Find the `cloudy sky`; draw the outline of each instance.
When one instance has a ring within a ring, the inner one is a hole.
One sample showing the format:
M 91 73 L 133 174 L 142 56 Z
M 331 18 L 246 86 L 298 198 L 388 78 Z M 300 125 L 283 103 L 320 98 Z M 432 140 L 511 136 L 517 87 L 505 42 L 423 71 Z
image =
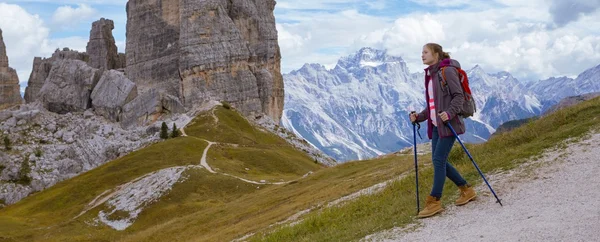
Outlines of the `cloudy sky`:
M 392 54 L 403 56 L 412 72 L 423 71 L 420 56 L 422 45 L 429 42 L 438 42 L 468 69 L 479 63 L 487 72 L 508 71 L 523 81 L 543 79 L 553 76 L 574 76 L 600 63 L 600 0 L 448 0 L 444 1 L 424 0 L 278 0 L 275 12 L 282 56 L 282 71 L 287 72 L 299 68 L 305 63 L 320 63 L 332 68 L 341 56 L 348 55 L 365 46 L 386 49 Z M 120 52 L 124 52 L 126 17 L 125 6 L 126 0 L 0 0 L 0 27 L 3 32 L 11 67 L 17 69 L 22 86 L 26 85 L 34 56 L 49 57 L 55 49 L 64 47 L 84 51 L 87 43 L 92 22 L 102 17 L 115 20 L 114 34 Z

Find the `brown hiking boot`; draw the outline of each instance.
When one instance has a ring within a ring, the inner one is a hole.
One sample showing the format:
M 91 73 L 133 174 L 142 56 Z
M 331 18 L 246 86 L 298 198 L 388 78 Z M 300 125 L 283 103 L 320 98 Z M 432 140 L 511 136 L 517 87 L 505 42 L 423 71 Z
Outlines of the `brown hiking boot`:
M 460 193 L 460 197 L 456 200 L 455 205 L 460 206 L 464 205 L 473 200 L 476 198 L 476 193 L 474 189 L 469 185 L 465 185 L 463 186 L 459 186 Z
M 426 201 L 425 208 L 421 211 L 419 213 L 417 217 L 420 218 L 424 218 L 432 216 L 440 212 L 444 211 L 444 210 L 441 205 L 441 200 L 438 198 L 431 196 L 427 196 Z

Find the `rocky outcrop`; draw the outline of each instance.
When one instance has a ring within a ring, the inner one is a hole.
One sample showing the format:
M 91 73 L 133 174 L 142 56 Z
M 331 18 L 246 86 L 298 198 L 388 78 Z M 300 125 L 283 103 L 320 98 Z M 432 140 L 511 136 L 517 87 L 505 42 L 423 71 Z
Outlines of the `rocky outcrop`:
M 158 132 L 160 125 L 126 130 L 122 129 L 118 123 L 111 122 L 89 111 L 60 115 L 43 109 L 39 103 L 21 105 L 19 109 L 12 109 L 0 111 L 0 117 L 8 118 L 0 121 L 0 134 L 8 136 L 12 144 L 11 152 L 5 150 L 4 145 L 0 146 L 0 168 L 0 185 L 0 200 L 4 200 L 5 204 L 12 204 L 34 192 L 43 190 L 61 181 L 68 179 L 105 163 L 123 156 L 159 139 Z M 178 127 L 183 127 L 186 123 L 177 123 Z M 23 167 L 28 167 L 28 172 L 24 171 Z M 165 120 L 171 126 L 171 121 Z
M 188 108 L 207 100 L 226 100 L 247 115 L 254 113 L 265 113 L 279 123 L 283 106 L 283 81 L 280 71 L 280 55 L 273 12 L 275 4 L 274 0 L 237 0 L 233 1 L 219 0 L 196 1 L 190 0 L 162 1 L 146 1 L 130 0 L 127 5 L 127 76 L 138 85 L 139 92 L 152 89 L 161 90 L 167 94 L 178 98 Z
M 93 22 L 91 31 L 90 32 L 90 38 L 86 48 L 86 51 L 89 56 L 89 65 L 94 68 L 107 70 L 124 68 L 125 64 L 121 62 L 115 43 L 115 40 L 112 34 L 112 30 L 114 29 L 114 21 L 102 18 L 100 20 Z
M 155 89 L 151 89 L 138 95 L 135 99 L 125 105 L 124 106 L 120 121 L 122 126 L 128 128 L 138 125 L 145 125 L 154 122 L 159 119 L 160 116 L 165 113 L 181 113 L 185 111 L 184 107 L 181 103 L 178 98 Z
M 91 101 L 90 97 L 93 89 L 98 82 L 101 76 L 102 71 L 88 66 L 85 62 L 77 60 L 59 60 L 54 63 L 52 68 L 43 87 L 39 92 L 40 100 L 46 109 L 52 112 L 63 114 L 70 112 L 82 112 L 91 107 Z
M 20 89 L 18 77 L 15 69 L 9 67 L 9 63 L 5 45 L 2 34 L 2 30 L 0 28 L 0 110 L 7 107 L 15 105 L 22 104 L 23 100 L 20 93 Z
M 168 1 L 141 1 L 128 1 L 127 8 L 126 59 L 127 65 L 126 69 L 127 77 L 138 85 L 138 91 L 143 92 L 152 89 L 163 90 L 175 96 L 180 97 L 181 79 L 179 75 L 179 41 L 180 23 L 179 8 L 180 0 Z
M 52 67 L 53 60 L 45 59 L 40 58 L 42 57 L 35 57 L 33 63 L 32 71 L 29 78 L 27 87 L 26 88 L 24 98 L 27 103 L 31 103 L 37 100 L 39 92 L 42 88 L 49 73 Z
M 137 88 L 135 84 L 124 76 L 122 73 L 115 70 L 110 70 L 103 73 L 100 80 L 91 93 L 92 105 L 96 113 L 112 121 L 116 122 L 120 121 L 120 116 L 123 110 L 123 106 L 133 100 L 137 95 Z
M 61 60 L 70 59 L 75 60 L 79 60 L 87 62 L 89 58 L 87 54 L 71 50 L 65 47 L 62 51 L 58 49 L 53 53 L 52 57 L 48 58 L 35 57 L 34 59 L 32 71 L 30 75 L 24 97 L 26 102 L 29 103 L 35 102 L 39 97 L 39 93 L 45 83 L 48 76 L 55 62 Z

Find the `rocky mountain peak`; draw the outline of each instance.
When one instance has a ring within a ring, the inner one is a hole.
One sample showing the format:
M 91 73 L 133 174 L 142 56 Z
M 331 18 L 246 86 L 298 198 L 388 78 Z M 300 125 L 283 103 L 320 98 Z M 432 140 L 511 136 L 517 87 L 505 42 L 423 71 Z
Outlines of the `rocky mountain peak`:
M 48 58 L 35 57 L 33 63 L 32 71 L 29 78 L 27 86 L 25 90 L 24 98 L 27 103 L 32 103 L 36 101 L 40 98 L 40 91 L 43 87 L 46 82 L 46 80 L 50 74 L 51 70 L 54 65 L 54 63 L 63 60 L 77 60 L 87 62 L 89 59 L 89 55 L 84 52 L 80 52 L 66 48 L 61 49 L 56 49 L 52 56 Z
M 18 77 L 16 72 L 17 71 L 9 67 L 9 63 L 5 45 L 2 34 L 2 30 L 0 28 L 0 110 L 7 107 L 23 103 L 23 100 L 20 94 L 20 89 Z
M 301 70 L 285 75 L 287 92 L 286 107 L 284 114 L 284 126 L 293 131 L 329 155 L 339 160 L 349 160 L 370 157 L 395 151 L 412 143 L 412 128 L 406 114 L 411 111 L 420 111 L 425 107 L 424 96 L 423 73 L 411 73 L 401 57 L 393 56 L 384 51 L 368 48 L 362 48 L 354 54 L 340 59 L 335 69 L 328 71 L 323 71 L 318 64 L 305 65 Z M 467 70 L 478 109 L 476 115 L 466 121 L 470 131 L 464 139 L 469 142 L 484 142 L 494 131 L 497 126 L 505 121 L 533 116 L 539 114 L 542 105 L 534 93 L 529 90 L 508 72 L 489 74 L 479 64 L 469 69 L 463 66 Z M 364 63 L 376 63 L 371 66 Z
M 6 71 L 8 68 L 8 59 L 6 51 L 6 47 L 3 38 L 2 31 L 0 28 L 0 71 Z
M 476 65 L 466 71 L 468 74 L 469 75 L 487 75 L 487 73 L 485 71 L 480 65 L 476 64 Z
M 127 77 L 136 83 L 140 91 L 154 89 L 177 98 L 188 108 L 192 107 L 208 100 L 221 100 L 229 102 L 244 114 L 265 113 L 276 121 L 280 120 L 283 107 L 283 79 L 280 72 L 280 56 L 274 13 L 275 0 L 242 0 L 236 1 L 214 0 L 198 1 L 159 0 L 155 1 L 127 1 Z
M 320 64 L 316 63 L 305 63 L 300 69 L 290 72 L 290 74 L 295 74 L 298 72 L 300 72 L 307 75 L 314 75 L 319 72 L 325 72 L 327 71 L 326 67 Z
M 350 69 L 372 67 L 377 67 L 382 65 L 391 63 L 395 64 L 404 63 L 402 57 L 389 55 L 386 50 L 380 50 L 369 47 L 364 47 L 355 53 L 351 55 L 341 58 L 338 62 L 338 66 L 346 69 Z
M 599 74 L 600 74 L 600 64 L 596 66 L 588 69 L 584 71 L 584 72 L 579 75 L 578 74 L 578 78 L 586 77 L 595 76 Z
M 87 43 L 86 51 L 90 57 L 88 64 L 94 68 L 107 70 L 124 68 L 126 63 L 121 63 L 115 42 L 112 32 L 114 28 L 114 23 L 112 20 L 101 18 L 101 19 L 92 23 L 92 27 L 88 44 Z

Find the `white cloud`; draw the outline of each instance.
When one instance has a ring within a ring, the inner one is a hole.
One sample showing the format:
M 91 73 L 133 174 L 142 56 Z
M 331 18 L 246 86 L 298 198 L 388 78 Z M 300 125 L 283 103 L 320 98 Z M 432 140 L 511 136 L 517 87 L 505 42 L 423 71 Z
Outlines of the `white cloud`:
M 73 27 L 82 22 L 88 20 L 92 19 L 97 16 L 97 11 L 88 5 L 86 4 L 79 4 L 78 7 L 74 8 L 70 6 L 62 6 L 56 9 L 54 13 L 52 18 L 52 22 L 54 25 L 63 29 L 67 29 Z
M 72 37 L 50 39 L 50 30 L 38 15 L 30 14 L 18 5 L 10 4 L 0 3 L 0 27 L 3 31 L 3 35 L 9 59 L 9 63 L 12 68 L 16 69 L 22 88 L 26 86 L 32 67 L 34 57 L 50 57 L 55 49 L 65 47 L 84 52 L 87 44 L 87 37 L 74 36 Z
M 546 78 L 552 76 L 575 76 L 583 71 L 600 63 L 600 32 L 597 28 L 600 23 L 600 15 L 599 11 L 583 14 L 571 21 L 567 27 L 559 28 L 548 28 L 554 24 L 554 16 L 550 10 L 551 6 L 547 1 L 539 0 L 526 1 L 508 0 L 498 0 L 486 9 L 475 8 L 441 10 L 435 13 L 415 12 L 400 17 L 392 21 L 383 17 L 360 14 L 348 15 L 349 10 L 324 15 L 306 12 L 292 16 L 284 16 L 286 21 L 294 21 L 294 24 L 281 24 L 286 32 L 280 42 L 283 56 L 283 71 L 299 68 L 305 62 L 317 62 L 330 65 L 338 58 L 365 46 L 388 49 L 391 54 L 400 55 L 406 60 L 411 71 L 422 71 L 423 67 L 420 58 L 422 46 L 429 42 L 438 42 L 468 69 L 478 63 L 489 72 L 508 71 L 523 81 Z M 462 5 L 464 1 L 414 1 L 424 5 L 431 4 L 453 6 Z M 337 52 L 314 55 L 321 48 L 329 48 L 338 50 Z M 289 34 L 297 37 L 291 41 Z
M 286 21 L 277 25 L 279 32 L 279 43 L 281 48 L 283 59 L 283 71 L 287 72 L 300 67 L 305 63 L 320 63 L 330 66 L 336 62 L 340 55 L 348 54 L 352 51 L 348 47 L 352 45 L 356 40 L 356 36 L 365 35 L 378 28 L 384 27 L 389 25 L 386 19 L 372 16 L 360 13 L 355 10 L 347 10 L 334 13 L 313 13 L 308 15 L 301 11 L 296 12 L 292 11 L 276 20 L 281 21 Z M 284 23 L 288 21 L 299 23 Z
M 291 9 L 295 10 L 306 9 L 315 9 L 322 10 L 339 9 L 341 5 L 346 5 L 356 3 L 361 3 L 366 1 L 362 0 L 305 0 L 301 1 L 295 0 L 278 0 L 275 8 L 282 9 Z M 373 0 L 367 2 L 374 2 Z
M 587 69 L 600 63 L 600 51 L 599 47 L 600 35 L 591 33 L 586 30 L 575 27 L 558 30 L 548 30 L 543 23 L 549 15 L 534 13 L 516 8 L 501 9 L 496 9 L 483 12 L 447 12 L 426 16 L 415 15 L 398 19 L 393 27 L 384 34 L 380 44 L 389 49 L 391 53 L 400 54 L 408 60 L 411 70 L 424 68 L 420 63 L 420 52 L 423 45 L 428 42 L 436 42 L 444 46 L 445 50 L 452 52 L 452 56 L 460 60 L 464 68 L 470 68 L 476 64 L 480 65 L 490 72 L 505 70 L 522 79 L 541 79 L 559 75 L 574 76 Z M 596 18 L 594 26 L 600 24 L 600 18 Z M 378 31 L 374 35 L 381 35 Z
M 3 35 L 9 59 L 10 66 L 16 69 L 21 83 L 27 82 L 31 68 L 32 68 L 33 56 L 47 52 L 49 30 L 39 16 L 30 14 L 18 5 L 0 3 L 0 27 L 3 31 Z
M 69 49 L 74 50 L 81 52 L 85 52 L 88 41 L 88 38 L 86 38 L 78 36 L 73 36 L 71 37 L 52 39 L 48 41 L 48 49 L 54 50 L 58 48 L 59 49 L 63 49 L 64 47 L 68 47 Z
M 125 40 L 121 41 L 117 40 L 116 39 L 115 44 L 117 47 L 119 53 L 125 53 L 126 43 L 126 41 Z
M 310 40 L 311 36 L 309 34 L 305 37 L 295 34 L 288 32 L 283 25 L 279 24 L 275 24 L 278 31 L 278 38 L 279 44 L 281 49 L 286 51 L 286 54 L 299 54 L 302 50 L 304 43 Z
M 473 4 L 474 0 L 409 0 L 411 1 L 424 6 L 439 6 L 444 7 L 461 6 L 471 4 Z
M 118 5 L 125 6 L 128 0 L 60 0 L 59 4 L 94 4 L 113 5 Z M 57 3 L 57 1 L 55 0 L 28 0 L 25 2 L 36 3 Z M 10 3 L 22 3 L 25 1 L 21 0 L 3 0 L 3 2 Z
M 600 0 L 552 0 L 551 3 L 550 12 L 552 15 L 554 22 L 558 27 L 562 27 L 573 21 L 578 20 L 581 16 L 595 12 L 596 10 L 600 8 Z

